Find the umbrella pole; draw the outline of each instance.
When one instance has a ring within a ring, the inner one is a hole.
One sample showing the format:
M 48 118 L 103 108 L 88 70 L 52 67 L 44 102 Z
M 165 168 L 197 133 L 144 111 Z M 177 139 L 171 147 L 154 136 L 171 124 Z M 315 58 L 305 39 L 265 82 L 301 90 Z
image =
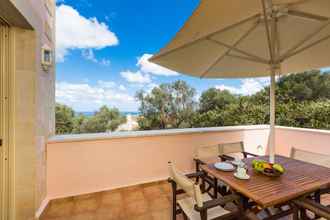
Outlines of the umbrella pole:
M 275 79 L 276 69 L 277 68 L 273 67 L 271 69 L 271 76 L 270 93 L 270 126 L 269 145 L 269 162 L 271 163 L 275 163 L 275 86 L 276 84 Z

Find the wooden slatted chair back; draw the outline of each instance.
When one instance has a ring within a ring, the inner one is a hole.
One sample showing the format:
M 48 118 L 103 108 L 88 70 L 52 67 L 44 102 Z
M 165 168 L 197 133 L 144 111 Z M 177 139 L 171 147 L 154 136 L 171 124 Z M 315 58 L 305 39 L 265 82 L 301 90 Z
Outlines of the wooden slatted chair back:
M 219 147 L 220 154 L 224 154 L 239 153 L 244 152 L 244 143 L 242 142 L 236 142 L 232 143 L 228 143 L 220 144 Z
M 225 155 L 230 156 L 236 159 L 243 159 L 244 157 L 244 153 L 243 155 L 244 149 L 244 143 L 242 142 L 235 142 L 231 143 L 227 143 L 221 144 L 219 146 L 219 151 L 220 155 Z
M 292 148 L 291 153 L 291 158 L 298 160 L 307 162 L 322 166 L 329 168 L 330 168 L 330 155 L 323 154 L 307 151 L 295 148 Z
M 196 148 L 195 154 L 195 158 L 202 160 L 205 159 L 213 158 L 217 158 L 219 155 L 219 145 L 217 144 L 215 145 L 204 146 Z
M 203 200 L 201 191 L 199 185 L 195 184 L 192 180 L 185 176 L 181 171 L 177 170 L 173 163 L 169 162 L 169 164 L 168 162 L 170 178 L 178 185 L 178 187 L 184 190 L 186 194 L 193 198 L 198 207 L 203 207 Z

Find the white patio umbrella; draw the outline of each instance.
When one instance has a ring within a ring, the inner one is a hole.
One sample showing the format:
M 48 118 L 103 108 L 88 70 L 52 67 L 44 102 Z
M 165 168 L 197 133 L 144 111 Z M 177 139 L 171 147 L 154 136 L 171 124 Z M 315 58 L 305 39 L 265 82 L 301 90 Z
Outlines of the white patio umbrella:
M 271 80 L 270 91 L 270 135 L 269 146 L 270 162 L 274 163 L 275 145 L 275 76 L 279 75 L 330 66 L 330 0 L 201 0 L 200 5 L 173 39 L 157 54 L 152 57 L 151 61 L 155 63 L 181 73 L 203 78 L 236 78 L 270 76 Z

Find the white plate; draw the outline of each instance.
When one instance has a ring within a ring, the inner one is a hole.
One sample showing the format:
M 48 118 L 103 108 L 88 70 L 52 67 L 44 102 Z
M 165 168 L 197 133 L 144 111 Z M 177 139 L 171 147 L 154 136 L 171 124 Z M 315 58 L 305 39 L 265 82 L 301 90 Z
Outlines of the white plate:
M 214 165 L 216 169 L 224 171 L 231 171 L 235 170 L 235 167 L 230 163 L 222 162 L 218 162 L 220 163 L 215 163 Z
M 236 173 L 234 173 L 234 176 L 239 179 L 246 180 L 250 179 L 250 177 L 247 173 L 245 176 L 242 176 Z

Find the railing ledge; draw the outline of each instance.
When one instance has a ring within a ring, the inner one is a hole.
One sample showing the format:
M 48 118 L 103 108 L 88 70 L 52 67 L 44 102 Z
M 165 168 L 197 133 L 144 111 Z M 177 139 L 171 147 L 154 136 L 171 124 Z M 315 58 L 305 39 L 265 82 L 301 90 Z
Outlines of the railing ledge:
M 228 132 L 232 131 L 253 130 L 260 130 L 269 129 L 269 125 L 250 125 L 246 126 L 233 126 L 219 127 L 199 128 L 177 129 L 158 130 L 140 131 L 121 132 L 111 133 L 84 134 L 62 135 L 53 136 L 48 139 L 48 143 L 51 144 L 53 143 L 70 142 L 93 141 L 98 140 L 106 140 L 111 139 L 130 138 L 142 137 L 163 136 L 180 135 L 191 134 L 201 133 L 218 132 Z
M 292 127 L 280 126 L 276 126 L 276 129 L 288 130 L 292 131 L 305 132 L 321 134 L 330 135 L 330 130 L 318 129 L 304 128 Z

